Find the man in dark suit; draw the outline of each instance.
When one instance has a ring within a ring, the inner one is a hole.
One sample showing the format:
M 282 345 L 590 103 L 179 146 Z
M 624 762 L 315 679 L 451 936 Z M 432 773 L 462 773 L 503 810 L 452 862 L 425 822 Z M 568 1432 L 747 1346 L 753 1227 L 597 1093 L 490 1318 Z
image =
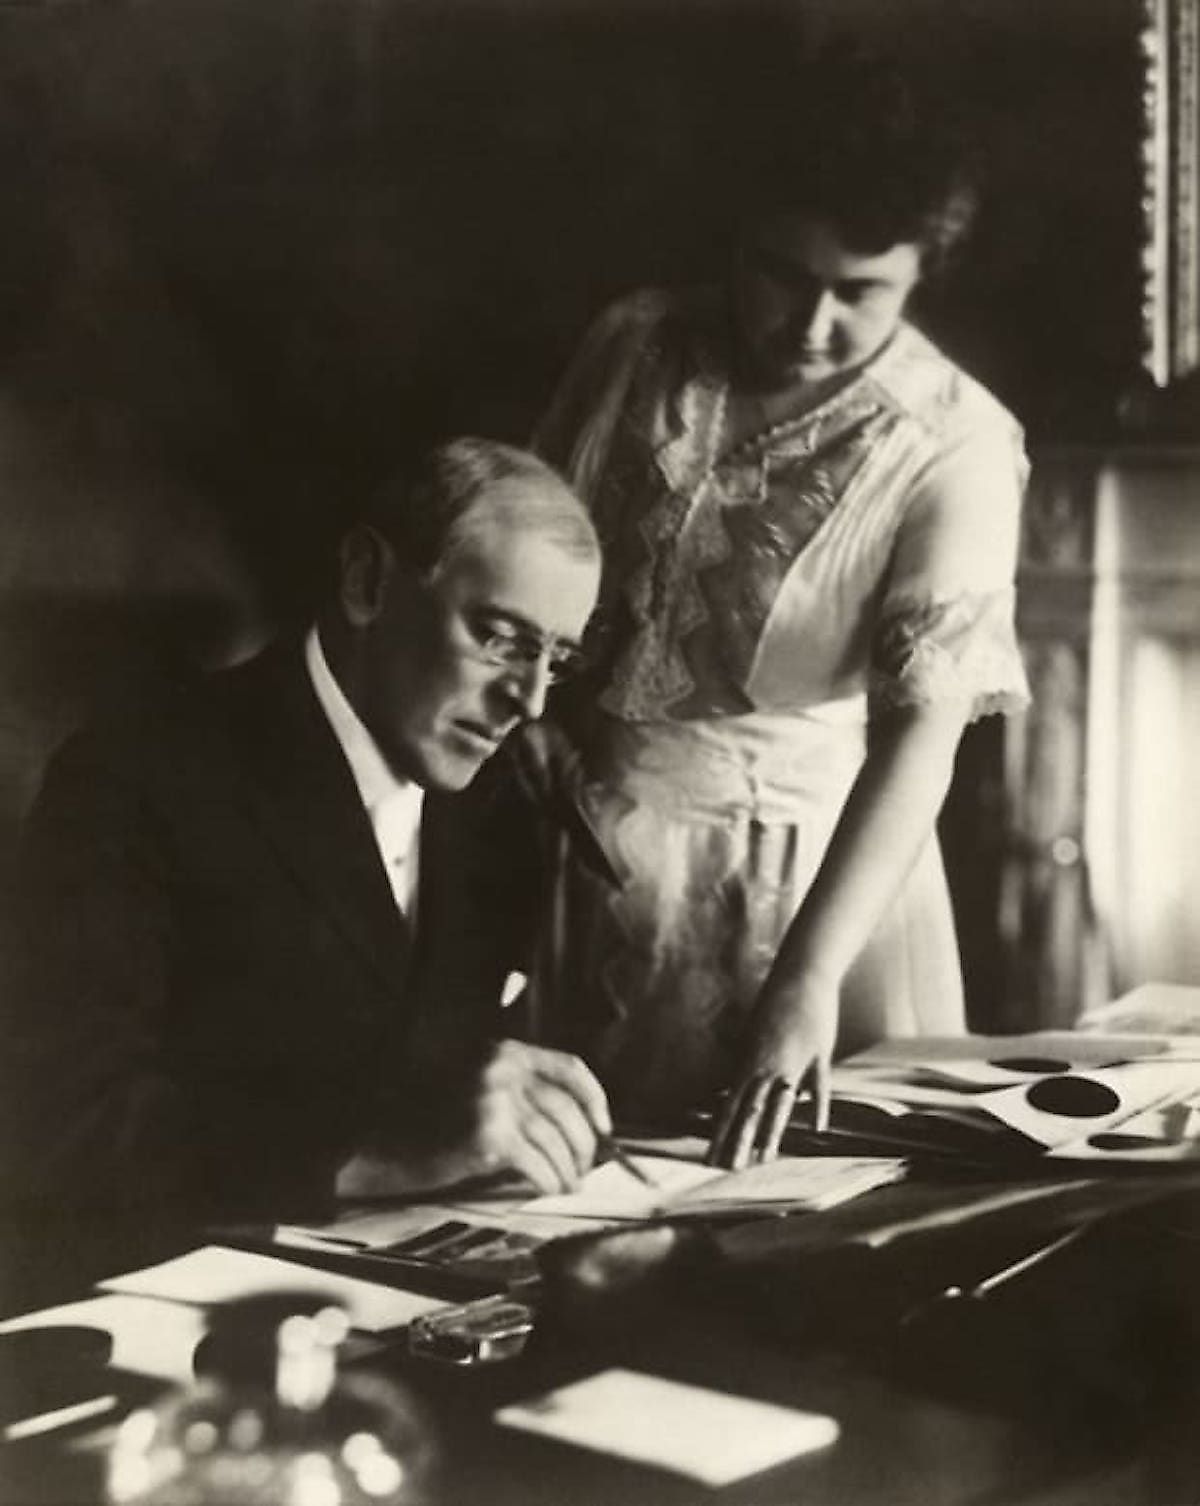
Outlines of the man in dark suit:
M 19 862 L 23 882 L 5 992 L 11 1190 L 25 1226 L 100 1242 L 112 1260 L 152 1248 L 151 1236 L 233 1218 L 286 1219 L 328 1209 L 334 1196 L 403 1193 L 489 1171 L 514 1170 L 545 1191 L 568 1187 L 593 1161 L 598 1138 L 611 1128 L 602 1088 L 579 1060 L 504 1037 L 499 998 L 507 969 L 520 963 L 522 885 L 515 870 L 530 833 L 478 771 L 513 729 L 540 714 L 549 683 L 574 665 L 599 582 L 599 547 L 585 511 L 556 475 L 528 454 L 481 440 L 458 440 L 431 453 L 406 480 L 388 487 L 342 540 L 329 600 L 303 641 L 283 641 L 245 666 L 122 709 L 72 738 L 53 760 L 27 826 Z

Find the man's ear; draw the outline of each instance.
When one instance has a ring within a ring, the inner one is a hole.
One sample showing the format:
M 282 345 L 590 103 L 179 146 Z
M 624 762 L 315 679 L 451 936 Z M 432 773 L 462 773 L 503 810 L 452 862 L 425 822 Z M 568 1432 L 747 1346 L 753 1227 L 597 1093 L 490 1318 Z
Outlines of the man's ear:
M 346 620 L 353 627 L 365 627 L 375 621 L 382 611 L 396 562 L 392 547 L 378 531 L 366 524 L 356 524 L 343 537 L 339 551 L 339 597 Z

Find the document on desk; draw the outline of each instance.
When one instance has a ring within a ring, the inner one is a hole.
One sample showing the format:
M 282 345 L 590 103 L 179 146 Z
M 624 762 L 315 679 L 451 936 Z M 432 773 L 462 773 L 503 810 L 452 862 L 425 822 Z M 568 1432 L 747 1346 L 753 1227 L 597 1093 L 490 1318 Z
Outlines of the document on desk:
M 1075 1035 L 1065 1031 L 1010 1037 L 909 1038 L 881 1043 L 839 1064 L 833 1072 L 829 1131 L 816 1139 L 833 1150 L 882 1152 L 890 1148 L 997 1161 L 1038 1153 L 1064 1159 L 1118 1160 L 1133 1157 L 1140 1145 L 1165 1159 L 1186 1159 L 1185 1141 L 1196 1142 L 1190 1109 L 1200 1090 L 1200 1054 L 1160 1039 Z M 809 1107 L 802 1104 L 790 1130 L 789 1149 L 812 1147 L 814 1134 L 801 1122 Z
M 1087 1011 L 1078 1023 L 1077 1030 L 1112 1035 L 1157 1035 L 1172 1038 L 1173 1049 L 1196 1048 L 1195 1036 L 1200 1035 L 1200 986 L 1147 981 L 1111 1002 Z
M 1055 1147 L 1050 1153 L 1052 1158 L 1074 1161 L 1087 1161 L 1099 1165 L 1107 1161 L 1121 1164 L 1167 1165 L 1200 1162 L 1200 1092 L 1199 1088 L 1179 1096 L 1172 1096 L 1144 1111 L 1121 1119 L 1118 1124 L 1097 1130 L 1089 1127 L 1086 1133 Z
M 567 1221 L 538 1216 L 525 1217 L 522 1211 L 529 1199 L 528 1183 L 517 1194 L 510 1191 L 505 1198 L 467 1200 L 448 1197 L 445 1203 L 349 1210 L 336 1220 L 320 1225 L 278 1225 L 274 1231 L 275 1242 L 288 1247 L 380 1255 L 420 1250 L 429 1236 L 440 1235 L 449 1221 L 478 1230 L 481 1238 L 488 1230 L 495 1235 L 521 1236 L 535 1242 L 574 1231 Z
M 541 1197 L 524 1205 L 524 1211 L 566 1215 L 582 1219 L 637 1220 L 659 1217 L 679 1218 L 776 1211 L 816 1211 L 828 1208 L 903 1177 L 907 1163 L 898 1157 L 783 1157 L 735 1172 L 687 1161 L 634 1154 L 629 1159 L 647 1180 L 643 1180 L 619 1161 L 609 1161 L 590 1172 L 574 1192 Z
M 829 1446 L 838 1438 L 839 1425 L 830 1417 L 716 1391 L 624 1369 L 610 1369 L 531 1400 L 502 1408 L 494 1417 L 498 1424 L 675 1472 L 716 1488 L 730 1484 L 813 1450 Z
M 447 1305 L 443 1301 L 357 1278 L 352 1278 L 273 1257 L 211 1244 L 165 1262 L 107 1280 L 100 1285 L 110 1291 L 210 1307 L 241 1299 L 281 1291 L 312 1292 L 344 1307 L 353 1328 L 375 1332 L 405 1324 L 421 1314 Z
M 1078 1031 L 1047 1030 L 1005 1035 L 908 1036 L 887 1038 L 840 1062 L 838 1069 L 888 1065 L 945 1066 L 956 1075 L 973 1064 L 990 1069 L 985 1080 L 992 1084 L 1010 1063 L 1010 1070 L 1024 1076 L 1021 1063 L 1053 1060 L 1065 1067 L 1086 1068 L 1110 1065 L 1114 1062 L 1191 1055 L 1185 1043 L 1162 1034 L 1086 1033 Z
M 0 1333 L 29 1329 L 74 1326 L 95 1329 L 110 1336 L 112 1343 L 111 1366 L 153 1379 L 186 1384 L 193 1379 L 192 1360 L 196 1347 L 207 1330 L 206 1315 L 197 1307 L 140 1296 L 109 1294 L 25 1314 L 0 1325 Z

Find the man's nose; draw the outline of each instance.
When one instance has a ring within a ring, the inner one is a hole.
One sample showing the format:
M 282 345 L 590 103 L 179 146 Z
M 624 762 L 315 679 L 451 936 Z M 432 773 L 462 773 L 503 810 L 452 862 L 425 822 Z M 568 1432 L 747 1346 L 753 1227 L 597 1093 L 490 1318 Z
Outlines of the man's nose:
M 506 673 L 504 683 L 511 698 L 519 706 L 523 717 L 531 720 L 540 717 L 544 711 L 548 692 L 551 682 L 548 651 L 544 651 L 535 658 L 513 667 Z

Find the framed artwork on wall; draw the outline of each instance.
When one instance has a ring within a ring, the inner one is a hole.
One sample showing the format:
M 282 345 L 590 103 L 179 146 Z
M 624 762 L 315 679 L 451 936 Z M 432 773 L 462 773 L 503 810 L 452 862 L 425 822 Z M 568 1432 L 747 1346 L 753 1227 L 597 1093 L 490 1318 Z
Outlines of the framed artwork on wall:
M 1142 367 L 1156 388 L 1164 388 L 1195 373 L 1200 366 L 1200 0 L 1141 0 L 1139 54 L 1142 71 L 1141 124 L 1141 292 L 1140 331 Z

